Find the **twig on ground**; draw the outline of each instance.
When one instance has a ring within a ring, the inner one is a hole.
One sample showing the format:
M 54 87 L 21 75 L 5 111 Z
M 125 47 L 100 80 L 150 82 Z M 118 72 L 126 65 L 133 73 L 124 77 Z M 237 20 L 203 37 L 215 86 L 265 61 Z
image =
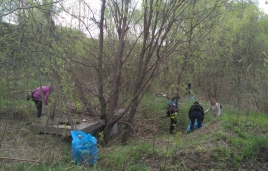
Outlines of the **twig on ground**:
M 47 163 L 36 160 L 24 159 L 14 158 L 4 157 L 0 157 L 0 159 L 9 160 L 21 161 L 32 162 L 36 163 L 40 163 L 49 164 Z

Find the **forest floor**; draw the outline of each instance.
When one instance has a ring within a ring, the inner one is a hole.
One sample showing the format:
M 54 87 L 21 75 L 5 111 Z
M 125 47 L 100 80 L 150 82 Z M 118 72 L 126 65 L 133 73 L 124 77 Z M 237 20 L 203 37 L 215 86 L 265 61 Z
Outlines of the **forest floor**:
M 159 109 L 151 115 L 147 106 L 140 109 L 134 126 L 135 130 L 132 135 L 127 146 L 120 145 L 121 131 L 115 137 L 109 146 L 99 146 L 99 160 L 96 164 L 93 170 L 110 170 L 163 171 L 183 170 L 186 171 L 205 170 L 203 171 L 212 170 L 223 171 L 228 170 L 235 171 L 239 170 L 244 171 L 252 170 L 260 171 L 268 170 L 268 117 L 265 115 L 256 115 L 253 117 L 239 118 L 233 117 L 227 113 L 223 116 L 219 118 L 212 118 L 208 117 L 204 127 L 192 133 L 186 133 L 186 128 L 188 123 L 187 116 L 188 105 L 187 108 L 180 110 L 176 130 L 177 134 L 169 134 L 169 118 L 164 116 L 164 109 Z M 32 118 L 25 117 L 23 114 L 17 115 L 8 115 L 2 112 L 0 119 L 0 138 L 1 142 L 0 151 L 0 170 L 55 170 L 59 171 L 64 170 L 88 170 L 89 168 L 85 166 L 78 166 L 74 165 L 71 159 L 71 141 L 70 137 L 46 134 L 40 134 L 27 125 Z M 122 128 L 119 123 L 119 131 Z

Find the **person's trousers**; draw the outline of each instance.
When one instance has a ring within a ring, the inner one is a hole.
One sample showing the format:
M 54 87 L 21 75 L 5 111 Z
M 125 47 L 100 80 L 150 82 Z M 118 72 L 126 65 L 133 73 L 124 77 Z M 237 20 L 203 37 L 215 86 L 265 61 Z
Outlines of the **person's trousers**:
M 199 128 L 203 125 L 201 125 L 203 121 L 203 116 L 202 112 L 198 111 L 192 111 L 190 115 L 190 119 L 191 121 L 190 128 L 192 132 L 194 129 L 195 118 L 196 119 L 197 119 L 198 124 L 198 128 Z
M 36 106 L 37 112 L 37 117 L 40 118 L 41 117 L 42 109 L 42 101 L 37 99 L 32 99 L 34 102 Z
M 177 119 L 172 117 L 170 119 L 170 133 L 175 133 L 175 128 L 177 121 Z
M 175 133 L 175 128 L 177 121 L 176 117 L 175 119 L 171 119 L 170 117 L 170 127 L 169 132 L 171 133 Z
M 186 95 L 189 94 L 190 95 L 191 94 L 190 89 L 191 88 L 186 88 Z

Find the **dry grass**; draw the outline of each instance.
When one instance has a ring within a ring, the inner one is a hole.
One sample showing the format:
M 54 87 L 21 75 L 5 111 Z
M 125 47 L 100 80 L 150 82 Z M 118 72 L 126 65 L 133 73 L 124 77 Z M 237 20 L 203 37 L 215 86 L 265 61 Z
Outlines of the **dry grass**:
M 0 170 L 6 170 L 7 168 L 11 168 L 19 164 L 19 162 L 33 163 L 45 163 L 52 166 L 63 161 L 71 161 L 71 153 L 67 157 L 66 154 L 70 153 L 70 144 L 66 143 L 63 139 L 64 138 L 56 135 L 52 135 L 40 134 L 30 129 L 31 128 L 25 124 L 28 122 L 17 120 L 13 120 L 6 118 L 2 118 L 0 124 L 0 137 L 2 140 L 0 151 L 0 158 L 4 159 L 0 161 Z

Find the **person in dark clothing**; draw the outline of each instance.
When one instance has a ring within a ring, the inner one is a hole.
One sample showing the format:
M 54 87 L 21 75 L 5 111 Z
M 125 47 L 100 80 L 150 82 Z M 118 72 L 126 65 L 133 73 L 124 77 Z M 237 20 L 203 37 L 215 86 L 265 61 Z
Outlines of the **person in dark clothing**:
M 186 91 L 186 95 L 189 94 L 191 94 L 191 82 L 190 84 L 189 80 L 187 80 L 186 85 L 187 86 Z
M 194 128 L 194 124 L 196 118 L 198 123 L 198 128 L 200 128 L 204 118 L 204 112 L 203 107 L 198 103 L 200 102 L 195 101 L 197 102 L 194 102 L 189 111 L 189 118 L 191 122 L 190 125 L 191 132 L 193 132 Z
M 177 123 L 177 115 L 178 115 L 177 111 L 172 111 L 170 117 L 170 133 L 173 134 L 175 133 L 175 127 Z
M 168 105 L 168 106 L 166 114 L 167 117 L 170 117 L 172 111 L 176 110 L 177 109 L 176 104 L 176 99 L 173 97 L 170 101 L 169 99 L 167 103 Z
M 178 113 L 178 107 L 177 109 L 175 98 L 174 98 L 170 101 L 168 101 L 168 108 L 166 114 L 167 117 L 170 117 L 170 133 L 173 134 L 175 133 L 175 127 L 177 122 L 177 118 L 176 118 L 178 114 L 177 111 Z

